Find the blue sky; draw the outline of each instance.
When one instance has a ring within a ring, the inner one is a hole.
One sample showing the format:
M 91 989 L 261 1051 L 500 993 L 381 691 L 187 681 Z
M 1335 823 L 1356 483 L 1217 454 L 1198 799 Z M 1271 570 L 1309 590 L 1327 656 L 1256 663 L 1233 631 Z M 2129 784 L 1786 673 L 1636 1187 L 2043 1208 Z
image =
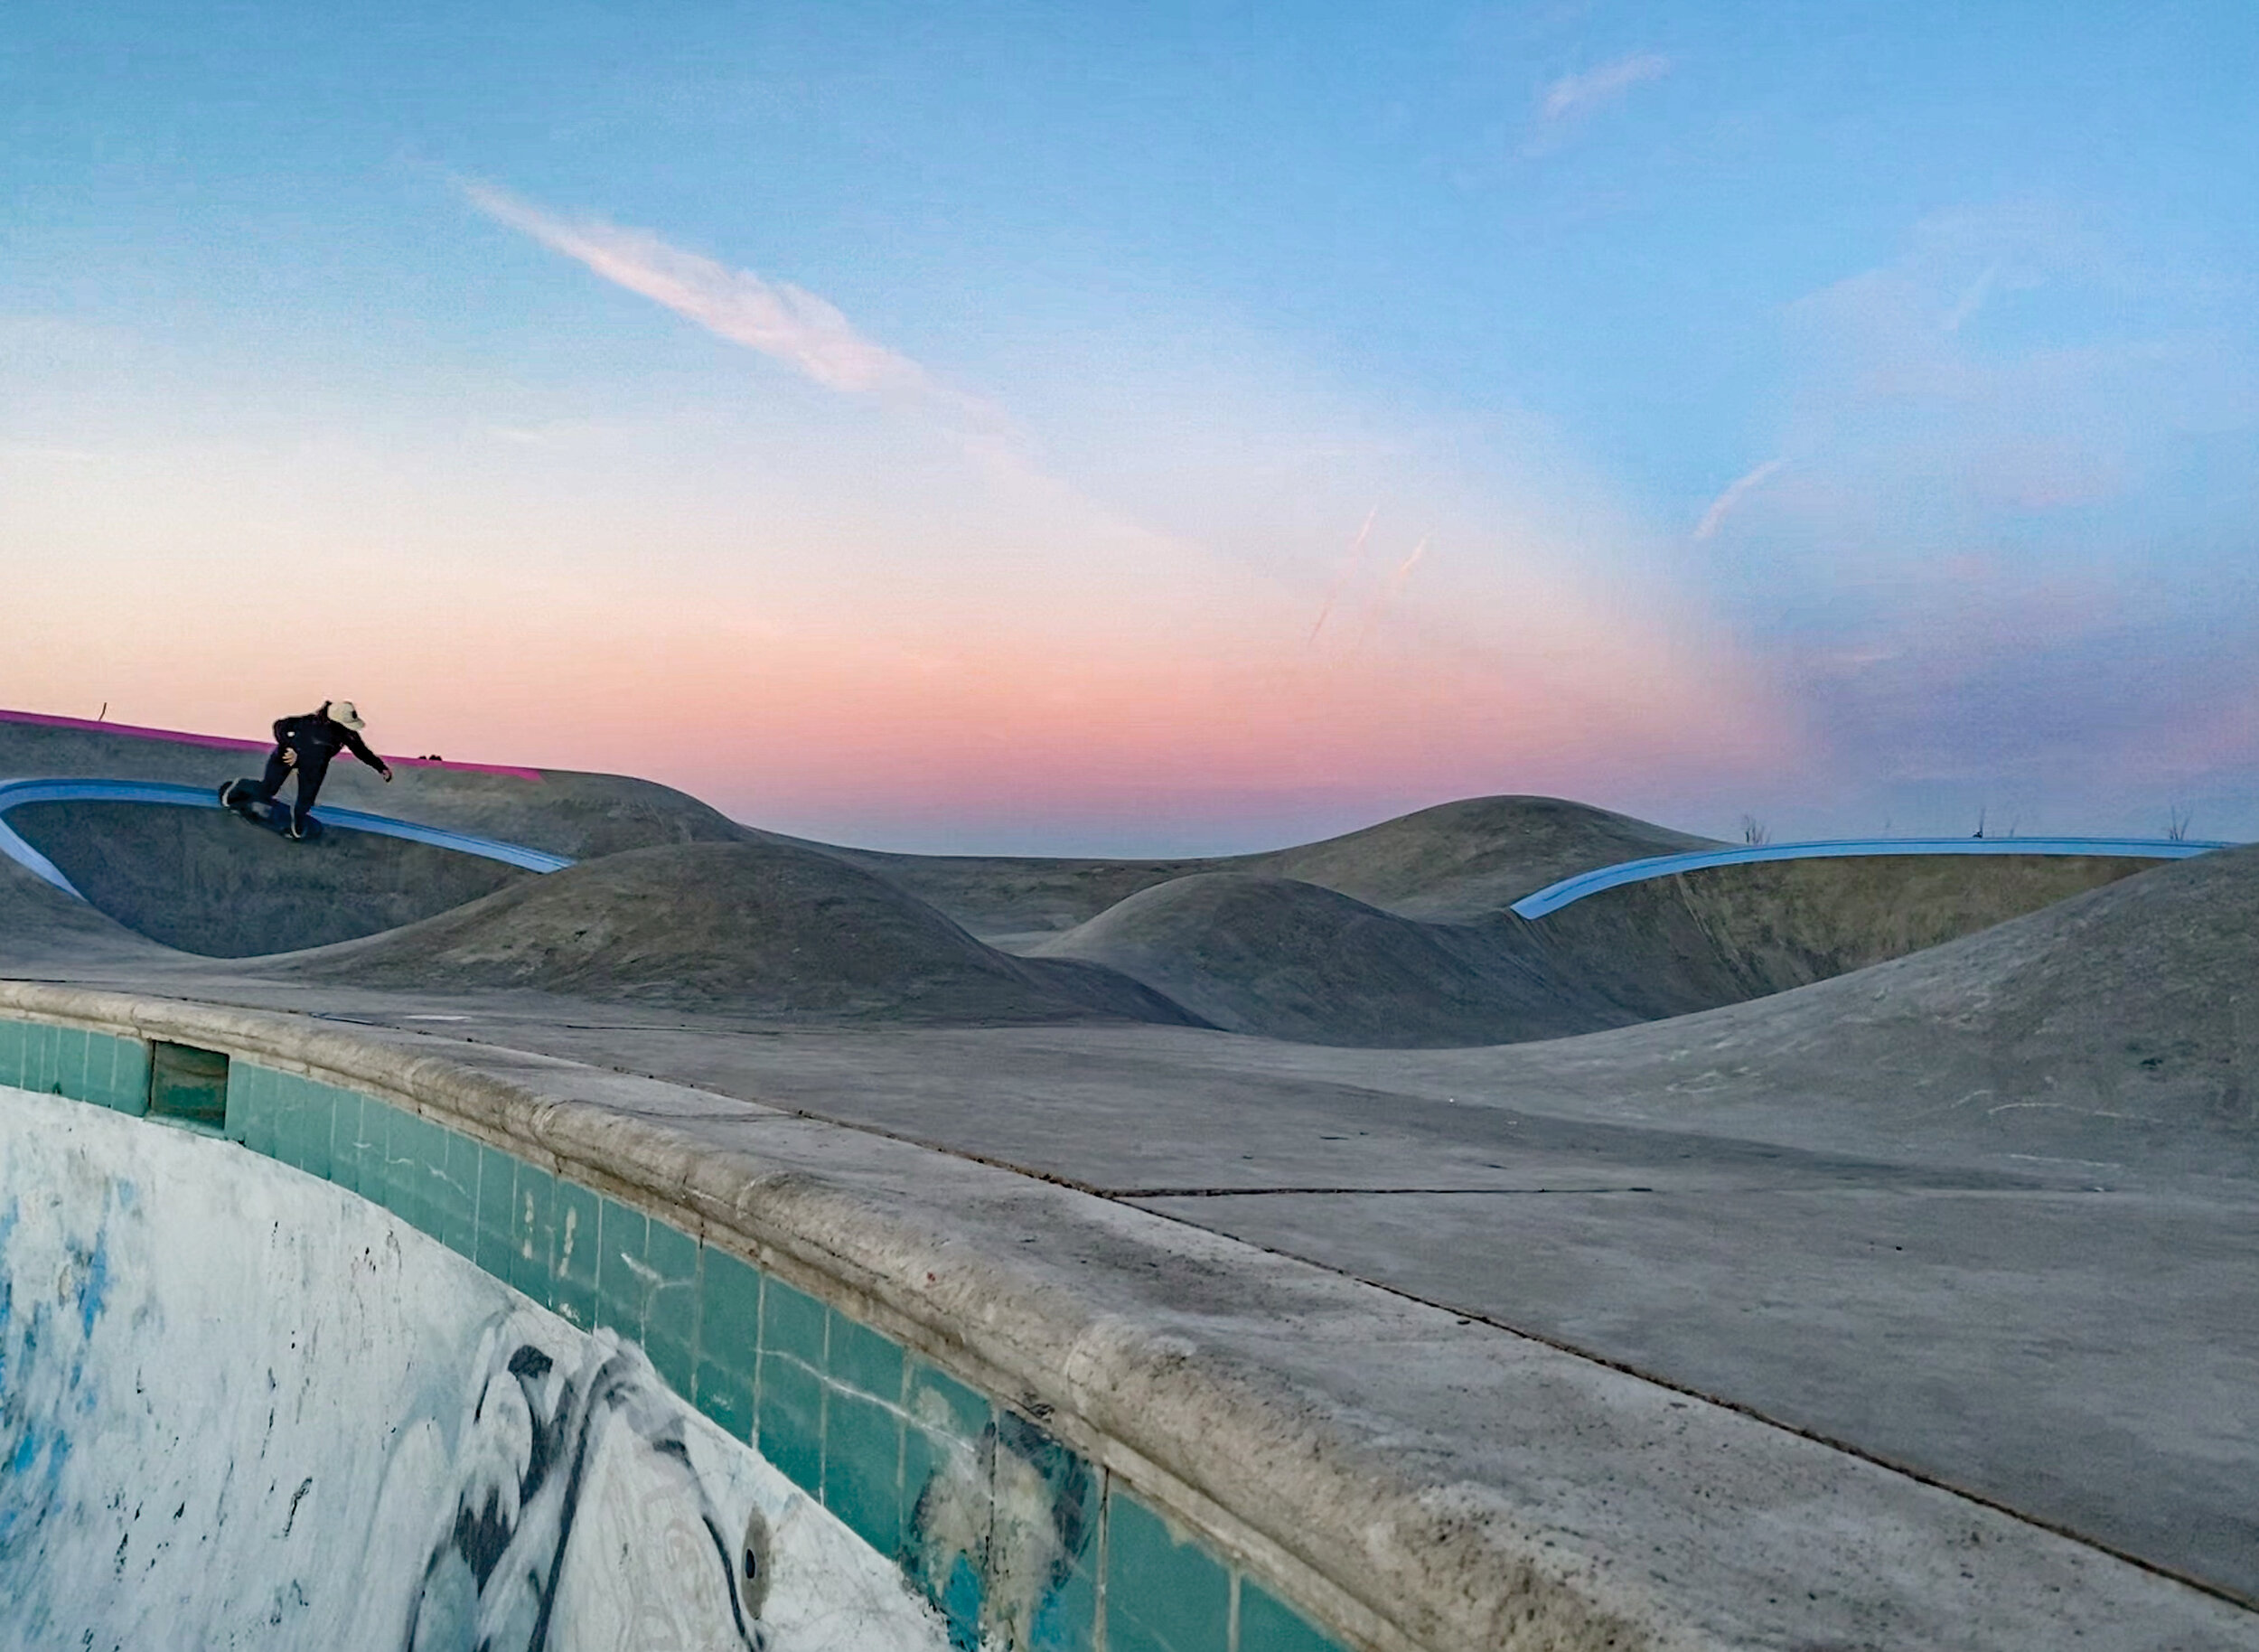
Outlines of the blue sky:
M 258 728 L 280 695 L 354 692 L 394 748 L 632 769 L 682 784 L 761 824 L 907 847 L 1134 850 L 1249 847 L 1476 792 L 1551 791 L 1723 834 L 1751 812 L 1785 837 L 1892 831 L 2154 831 L 2179 803 L 2203 834 L 2259 836 L 2259 13 L 2249 6 L 950 6 L 70 7 L 30 3 L 0 24 L 0 542 L 43 630 L 0 675 L 30 709 Z M 258 635 L 267 681 L 215 670 L 213 634 Z

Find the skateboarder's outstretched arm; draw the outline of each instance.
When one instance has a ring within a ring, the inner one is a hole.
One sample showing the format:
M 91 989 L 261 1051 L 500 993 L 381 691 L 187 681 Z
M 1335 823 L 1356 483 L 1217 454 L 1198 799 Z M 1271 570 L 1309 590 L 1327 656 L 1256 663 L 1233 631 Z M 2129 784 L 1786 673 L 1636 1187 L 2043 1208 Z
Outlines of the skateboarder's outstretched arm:
M 389 783 L 393 779 L 393 772 L 382 758 L 374 754 L 358 733 L 348 727 L 341 727 L 344 747 L 364 765 L 377 770 L 383 780 Z

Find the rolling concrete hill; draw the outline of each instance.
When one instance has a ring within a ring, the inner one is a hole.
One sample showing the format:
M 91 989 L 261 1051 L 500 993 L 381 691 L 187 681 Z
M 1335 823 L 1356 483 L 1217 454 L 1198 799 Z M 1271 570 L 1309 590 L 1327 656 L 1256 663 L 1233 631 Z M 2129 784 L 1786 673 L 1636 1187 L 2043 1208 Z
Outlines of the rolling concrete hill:
M 525 878 L 511 868 L 433 848 L 341 831 L 311 853 L 210 812 L 127 803 L 28 803 L 8 816 L 110 919 L 169 947 L 229 958 L 295 951 L 402 931 L 396 944 L 303 968 L 351 968 L 397 983 L 417 964 L 442 978 L 600 995 L 737 995 L 772 1013 L 839 1014 L 894 959 L 917 985 L 854 1010 L 1012 1018 L 1059 1009 L 1207 1024 L 1244 1034 L 1339 1046 L 1445 1047 L 1543 1039 L 1687 1014 L 1795 988 L 1951 940 L 2140 869 L 2146 862 L 2091 857 L 1868 858 L 1717 867 L 1604 891 L 1530 923 L 1506 910 L 1513 901 L 1563 877 L 1605 865 L 1711 846 L 1709 840 L 1564 800 L 1520 795 L 1463 800 L 1315 843 L 1249 856 L 1163 861 L 907 856 L 808 842 L 738 825 L 683 793 L 618 775 L 404 765 L 390 786 L 348 760 L 334 766 L 323 801 L 529 845 L 595 863 L 662 847 L 736 847 L 740 852 L 595 872 L 501 906 L 472 905 Z M 0 721 L 0 774 L 211 782 L 255 765 L 260 754 L 139 734 Z M 866 958 L 839 945 L 773 949 L 731 923 L 803 936 L 840 900 L 883 936 Z M 923 975 L 945 954 L 971 973 L 946 991 Z M 427 925 L 456 911 L 473 930 Z
M 1711 867 L 1602 891 L 1525 925 L 1520 932 L 1540 954 L 1548 977 L 1579 983 L 1586 992 L 1640 1021 L 1682 1015 L 1789 990 L 1958 939 L 2161 864 L 2123 856 L 1845 857 Z
M 1520 897 L 1575 873 L 1623 861 L 1719 847 L 1717 842 L 1595 807 L 1546 796 L 1496 796 L 1448 803 L 1330 840 L 1243 859 L 1228 868 L 1313 883 L 1402 916 L 1433 922 L 1467 922 L 1497 915 Z
M 1717 846 L 1714 842 L 1587 805 L 1545 797 L 1496 796 L 1450 803 L 1312 844 L 1242 856 L 1148 860 L 914 856 L 812 844 L 891 879 L 984 939 L 1017 949 L 1037 946 L 1143 890 L 1184 877 L 1213 873 L 1297 879 L 1403 916 L 1429 920 L 1463 920 L 1498 913 L 1514 900 L 1572 873 L 1624 860 Z
M 1469 923 L 1421 922 L 1304 881 L 1238 873 L 1198 873 L 1147 887 L 1066 934 L 1038 943 L 1030 955 L 1085 960 L 1136 979 L 1223 1029 L 1304 1043 L 1400 1047 L 1514 1043 L 1589 1032 L 1701 1011 L 1793 989 L 1956 937 L 2140 870 L 2148 863 L 2121 859 L 2037 856 L 1978 859 L 1861 858 L 1717 867 L 1603 892 L 1533 923 L 1502 912 Z M 1434 904 L 1459 905 L 1468 894 L 1445 878 Z
M 1959 939 L 1773 997 L 1614 1034 L 1605 1046 L 1608 1088 L 1651 1096 L 1659 1109 L 1711 1123 L 1709 1093 L 1722 1104 L 1765 1106 L 1790 1095 L 1813 1118 L 1838 1117 L 1866 1139 L 1915 1149 L 1945 1141 L 2111 1165 L 2151 1162 L 2163 1151 L 2185 1168 L 2247 1174 L 2259 1161 L 2259 845 L 2154 867 Z M 1576 1062 L 1567 1047 L 1541 1058 Z
M 774 1014 L 970 1024 L 1057 1020 L 1096 1016 L 1187 1025 L 1192 1018 L 1137 984 L 1098 967 L 1019 960 L 993 950 L 883 879 L 816 851 L 779 844 L 701 843 L 627 851 L 514 886 L 439 915 L 361 941 L 267 961 L 259 972 L 293 980 L 432 990 L 469 988 L 548 991 L 583 998 L 724 1008 L 740 1015 Z
M 1206 873 L 1175 879 L 1141 891 L 1038 949 L 1034 957 L 1081 959 L 1137 979 L 1222 1029 L 1311 1043 L 1374 1047 L 1491 1043 L 1589 1030 L 1606 1022 L 1604 1005 L 1571 1006 L 1562 990 L 1533 971 L 1529 954 L 1515 955 L 1509 941 L 1476 929 L 1411 922 L 1312 883 L 1235 873 Z

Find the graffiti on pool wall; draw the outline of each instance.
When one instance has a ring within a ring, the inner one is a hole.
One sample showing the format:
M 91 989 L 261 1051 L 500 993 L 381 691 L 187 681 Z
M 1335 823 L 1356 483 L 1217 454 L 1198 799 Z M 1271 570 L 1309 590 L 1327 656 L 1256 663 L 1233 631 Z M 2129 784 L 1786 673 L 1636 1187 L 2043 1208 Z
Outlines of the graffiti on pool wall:
M 370 1647 L 455 1652 L 942 1652 L 948 1631 L 896 1567 L 755 1450 L 684 1403 L 634 1347 L 573 1328 L 361 1197 L 211 1140 L 43 1095 L 0 1092 L 0 1649 L 96 1647 Z
M 945 1452 L 914 1497 L 905 1562 L 912 1577 L 949 1619 L 952 1642 L 964 1652 L 977 1647 L 1015 1652 L 1053 1644 L 1044 1616 L 1081 1564 L 1087 1564 L 1096 1529 L 1099 1488 L 1091 1468 L 1072 1451 L 1020 1415 L 998 1411 L 981 1432 L 977 1446 L 959 1445 Z
M 685 1446 L 680 1409 L 640 1350 L 602 1331 L 590 1338 L 515 1311 L 490 1328 L 483 1338 L 455 1452 L 455 1492 L 444 1505 L 407 1624 L 403 1652 L 572 1652 L 580 1646 L 764 1649 L 768 1640 L 757 1619 L 768 1580 L 767 1540 L 758 1517 L 743 1537 L 727 1533 Z

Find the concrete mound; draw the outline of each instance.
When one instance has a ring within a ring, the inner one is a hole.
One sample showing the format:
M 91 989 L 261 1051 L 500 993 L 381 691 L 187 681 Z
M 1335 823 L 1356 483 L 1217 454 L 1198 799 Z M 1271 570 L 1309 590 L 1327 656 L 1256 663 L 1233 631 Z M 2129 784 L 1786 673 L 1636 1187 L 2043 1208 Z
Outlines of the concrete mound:
M 1716 840 L 1686 834 L 1597 807 L 1550 797 L 1507 795 L 1468 799 L 1439 805 L 1330 840 L 1250 858 L 1239 868 L 1315 884 L 1401 915 L 1434 922 L 1464 922 L 1501 913 L 1514 900 L 1576 873 L 1634 859 L 1721 847 Z
M 2032 1163 L 2091 1165 L 2100 1181 L 2127 1165 L 2241 1177 L 2259 1174 L 2259 845 L 2161 865 L 1939 945 L 1795 990 L 1567 1043 L 1462 1053 L 1451 1070 L 1485 1073 L 1504 1094 L 1543 1090 L 1711 1131 L 1757 1130 L 1786 1115 L 1833 1150 L 2025 1156 Z
M 688 844 L 630 851 L 549 874 L 383 935 L 273 961 L 265 970 L 292 978 L 424 989 L 473 987 L 533 990 L 580 997 L 698 1005 L 750 1013 L 960 1023 L 1044 1021 L 1100 1016 L 1186 1025 L 1191 1018 L 1137 984 L 1089 965 L 1027 963 L 994 951 L 884 880 L 819 852 L 775 843 Z
M 1524 926 L 1552 978 L 1578 982 L 1585 991 L 1641 1020 L 1687 1014 L 1789 990 L 1948 943 L 2155 867 L 2160 862 L 2120 857 L 2035 856 L 1889 856 L 1814 859 L 1711 867 L 1599 892 Z
M 2081 1145 L 2104 1158 L 2169 1150 L 2226 1174 L 2227 1161 L 2206 1159 L 2224 1138 L 2234 1140 L 2245 1175 L 2259 1145 L 2259 847 L 2244 847 L 2159 867 L 1979 933 L 1780 1000 L 1766 1037 L 1785 1053 L 1832 1025 L 1830 1042 L 1852 1059 L 1901 1073 L 1930 1096 L 1958 1086 L 1956 1110 L 1972 1115 L 1987 1135 L 2023 1130 L 2022 1113 L 2048 1113 L 2065 1147 Z
M 1718 847 L 1716 842 L 1583 804 L 1542 796 L 1494 796 L 1449 803 L 1317 843 L 1245 856 L 1148 860 L 912 856 L 815 845 L 890 879 L 981 937 L 1019 950 L 1031 950 L 1140 891 L 1193 875 L 1227 873 L 1309 883 L 1398 915 L 1430 921 L 1463 921 L 1498 913 L 1516 899 L 1565 876 L 1629 859 Z
M 1710 868 L 1594 895 L 1535 923 L 1483 909 L 1522 872 L 1495 855 L 1468 855 L 1458 887 L 1411 858 L 1373 857 L 1363 865 L 1407 867 L 1402 887 L 1427 878 L 1431 906 L 1483 911 L 1474 922 L 1421 922 L 1304 880 L 1233 872 L 1199 873 L 1144 889 L 1067 934 L 1041 942 L 1031 957 L 1083 959 L 1131 977 L 1224 1029 L 1316 1044 L 1395 1047 L 1508 1043 L 1569 1036 L 1695 1013 L 1789 990 L 1951 940 L 2140 871 L 2154 862 L 2089 857 L 1885 858 L 1789 861 Z
M 1397 1047 L 1492 1043 L 1558 1036 L 1629 1020 L 1544 980 L 1533 953 L 1515 946 L 1513 934 L 1411 921 L 1311 883 L 1234 873 L 1208 873 L 1180 878 L 1140 892 L 1037 951 L 1038 959 L 1082 959 L 1134 979 L 1223 1029 L 1316 1044 Z
M 532 874 L 501 862 L 384 836 L 333 828 L 316 844 L 295 844 L 223 812 L 131 803 L 73 802 L 26 804 L 8 812 L 8 824 L 57 866 L 94 907 L 134 932 L 183 953 L 233 958 L 298 950 L 377 934 L 473 900 Z

